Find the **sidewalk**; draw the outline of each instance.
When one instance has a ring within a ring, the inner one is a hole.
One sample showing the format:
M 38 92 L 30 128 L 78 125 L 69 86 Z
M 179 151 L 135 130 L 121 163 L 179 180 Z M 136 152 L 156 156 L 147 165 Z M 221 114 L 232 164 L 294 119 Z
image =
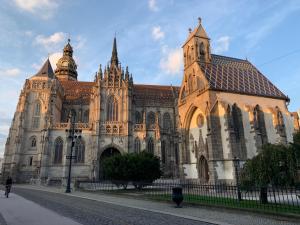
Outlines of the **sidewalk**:
M 10 195 L 8 199 L 4 195 L 4 191 L 0 190 L 0 224 L 7 225 L 49 225 L 82 225 L 68 218 L 62 216 L 41 206 L 12 193 Z
M 252 224 L 261 225 L 291 225 L 300 224 L 300 221 L 296 223 L 296 220 L 287 221 L 281 218 L 276 218 L 268 216 L 249 213 L 250 212 L 233 211 L 218 209 L 199 207 L 185 206 L 182 208 L 175 208 L 173 204 L 161 202 L 147 200 L 106 194 L 98 193 L 75 191 L 73 193 L 69 194 L 64 193 L 65 189 L 61 189 L 57 188 L 41 186 L 23 185 L 18 185 L 18 187 L 23 188 L 39 190 L 63 194 L 107 203 L 149 211 L 159 213 L 181 217 L 183 218 L 196 220 L 210 223 L 226 225 L 232 224 L 241 225 L 254 225 Z

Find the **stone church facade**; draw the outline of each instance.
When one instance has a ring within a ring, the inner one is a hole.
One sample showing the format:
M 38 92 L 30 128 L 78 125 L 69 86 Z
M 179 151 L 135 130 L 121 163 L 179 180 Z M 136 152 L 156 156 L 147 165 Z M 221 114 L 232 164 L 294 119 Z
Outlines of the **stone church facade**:
M 212 182 L 221 181 L 230 182 L 234 180 L 233 158 L 238 157 L 242 162 L 258 153 L 264 143 L 281 143 L 286 144 L 292 141 L 292 135 L 294 131 L 294 119 L 287 108 L 288 98 L 248 61 L 234 58 L 211 54 L 210 41 L 200 21 L 198 25 L 189 35 L 183 46 L 184 64 L 184 72 L 181 87 L 135 84 L 128 68 L 122 68 L 118 58 L 116 38 L 114 41 L 110 63 L 102 68 L 96 73 L 94 81 L 89 82 L 77 81 L 77 67 L 73 57 L 73 50 L 69 41 L 64 48 L 62 58 L 57 61 L 57 68 L 53 71 L 49 61 L 46 61 L 38 73 L 26 80 L 20 95 L 7 140 L 2 171 L 3 176 L 11 175 L 17 182 L 27 182 L 32 178 L 64 182 L 67 176 L 69 160 L 65 158 L 70 154 L 71 145 L 66 129 L 70 129 L 72 119 L 76 130 L 81 130 L 81 138 L 76 140 L 73 152 L 75 156 L 72 166 L 72 177 L 77 180 L 103 180 L 102 161 L 111 155 L 147 151 L 160 157 L 163 177 L 172 178 L 199 179 L 204 182 Z

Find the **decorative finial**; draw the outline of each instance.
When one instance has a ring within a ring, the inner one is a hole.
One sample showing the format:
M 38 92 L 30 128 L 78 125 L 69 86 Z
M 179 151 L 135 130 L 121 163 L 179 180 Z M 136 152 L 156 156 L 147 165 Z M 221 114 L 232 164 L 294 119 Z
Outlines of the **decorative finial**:
M 198 17 L 199 24 L 201 24 L 202 21 L 201 17 Z
M 71 40 L 69 39 L 71 38 L 68 38 L 68 42 L 69 44 Z
M 192 31 L 192 29 L 190 28 L 188 30 L 190 34 Z

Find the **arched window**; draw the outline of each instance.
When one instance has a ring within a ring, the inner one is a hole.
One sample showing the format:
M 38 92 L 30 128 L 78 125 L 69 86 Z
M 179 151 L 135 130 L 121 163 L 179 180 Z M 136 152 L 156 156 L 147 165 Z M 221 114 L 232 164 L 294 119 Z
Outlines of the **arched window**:
M 33 111 L 32 126 L 32 128 L 39 128 L 40 126 L 40 118 L 41 110 L 41 106 L 40 102 L 36 102 L 38 103 L 35 103 Z
M 201 57 L 202 55 L 202 58 L 205 54 L 205 48 L 203 42 L 201 42 L 199 46 L 199 51 Z
M 147 125 L 149 126 L 153 124 L 155 124 L 155 116 L 154 111 L 153 113 L 152 111 L 148 113 L 147 118 Z
M 261 143 L 262 144 L 267 144 L 268 142 L 267 136 L 265 123 L 264 116 L 264 112 L 260 109 L 259 105 L 256 105 L 255 109 L 254 107 L 253 116 L 254 120 L 253 123 L 255 131 L 257 136 L 260 137 Z
M 135 139 L 134 145 L 134 149 L 136 153 L 139 153 L 140 151 L 140 141 L 138 137 Z
M 69 113 L 68 109 L 63 109 L 62 112 L 61 121 L 64 122 L 68 122 L 68 119 Z
M 284 119 L 282 113 L 279 108 L 279 107 L 276 106 L 276 125 L 283 127 L 284 125 Z
M 89 121 L 89 110 L 86 110 L 84 113 L 83 117 L 83 121 L 84 123 L 88 123 Z
M 75 163 L 84 163 L 85 157 L 85 145 L 82 139 L 77 139 L 75 143 Z
M 30 167 L 31 166 L 33 165 L 33 156 L 29 157 L 28 163 Z
M 161 160 L 164 165 L 166 162 L 166 142 L 163 140 L 161 143 Z
M 135 120 L 136 124 L 141 124 L 142 123 L 142 119 L 141 114 L 139 111 L 136 111 L 135 114 Z
M 36 148 L 36 143 L 37 145 L 36 139 L 35 135 L 34 137 L 33 135 L 30 139 L 30 147 L 32 148 Z
M 276 106 L 275 117 L 275 129 L 276 129 L 278 134 L 283 138 L 285 139 L 281 140 L 285 143 L 287 142 L 286 137 L 286 133 L 285 129 L 284 118 L 282 113 L 279 108 L 279 107 Z
M 152 138 L 151 137 L 148 141 L 147 146 L 147 151 L 150 153 L 154 154 L 154 143 Z
M 117 99 L 113 96 L 110 96 L 107 101 L 107 121 L 118 121 L 118 103 Z
M 62 163 L 63 147 L 63 141 L 61 137 L 57 137 L 59 138 L 56 138 L 54 146 L 55 146 L 54 151 L 54 164 L 60 164 Z
M 243 132 L 243 126 L 242 122 L 241 113 L 239 108 L 235 103 L 232 107 L 232 123 L 235 134 L 237 140 L 240 140 L 241 136 L 241 132 Z
M 76 109 L 71 109 L 70 114 L 71 112 L 71 118 L 72 122 L 77 122 L 77 114 L 75 110 Z
M 165 114 L 164 112 L 163 119 L 163 128 L 167 130 L 170 130 L 172 127 L 170 114 L 167 112 Z

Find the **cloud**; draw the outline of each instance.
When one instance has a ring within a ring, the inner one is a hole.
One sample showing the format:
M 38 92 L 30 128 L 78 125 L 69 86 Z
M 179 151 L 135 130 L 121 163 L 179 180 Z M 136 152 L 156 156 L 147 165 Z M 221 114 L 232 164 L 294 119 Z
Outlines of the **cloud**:
M 15 5 L 15 6 L 24 11 L 40 16 L 44 19 L 48 19 L 48 18 L 52 17 L 54 11 L 58 6 L 59 5 L 57 0 L 15 0 L 13 1 Z
M 52 54 L 49 56 L 49 58 L 50 62 L 53 69 L 54 71 L 56 68 L 56 64 L 57 62 L 62 56 L 63 55 L 62 52 L 56 52 Z
M 176 74 L 180 73 L 181 70 L 183 65 L 183 61 L 182 50 L 181 48 L 176 48 L 178 49 L 173 49 L 166 51 L 166 52 L 165 56 L 161 59 L 160 63 L 160 67 L 165 73 L 170 74 Z
M 35 41 L 36 44 L 42 46 L 48 50 L 51 50 L 56 47 L 60 44 L 66 39 L 67 35 L 66 33 L 61 32 L 57 32 L 49 36 L 40 35 L 36 36 Z
M 162 31 L 160 26 L 156 26 L 152 28 L 152 38 L 155 40 L 160 40 L 164 38 L 165 36 L 164 32 Z
M 148 6 L 151 11 L 158 11 L 157 3 L 156 0 L 149 0 L 148 2 Z
M 213 51 L 214 53 L 219 54 L 223 53 L 229 50 L 230 38 L 229 36 L 223 36 L 219 38 L 215 41 Z
M 0 76 L 2 77 L 6 76 L 7 77 L 15 77 L 19 75 L 20 75 L 21 71 L 19 68 L 2 69 L 1 69 L 0 67 Z

